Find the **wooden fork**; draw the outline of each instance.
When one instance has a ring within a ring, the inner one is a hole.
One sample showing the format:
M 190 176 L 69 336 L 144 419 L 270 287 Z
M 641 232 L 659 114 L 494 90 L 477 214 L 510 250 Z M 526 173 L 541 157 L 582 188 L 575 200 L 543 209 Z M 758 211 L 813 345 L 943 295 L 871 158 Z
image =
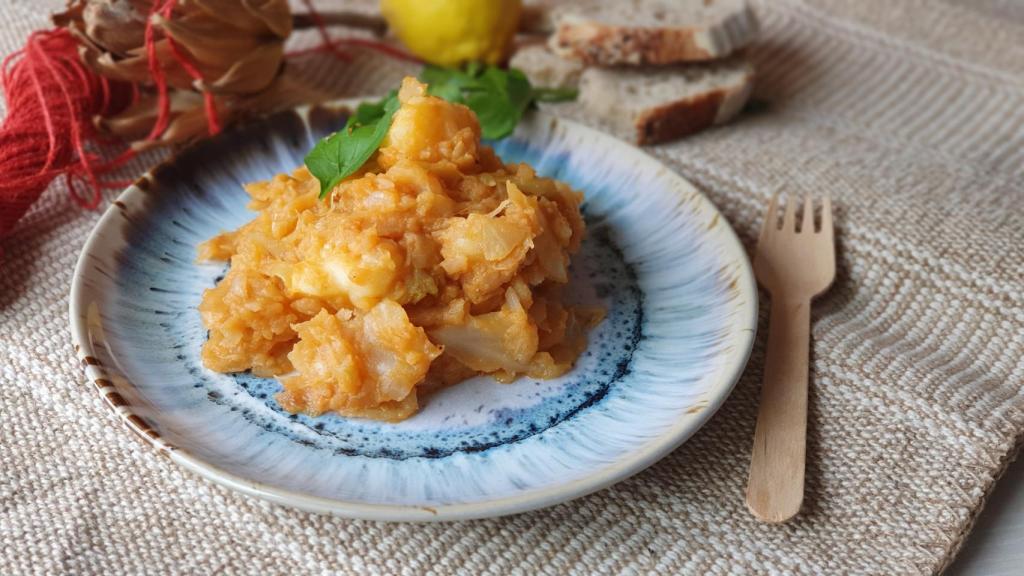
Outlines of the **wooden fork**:
M 796 206 L 793 198 L 788 196 L 781 228 L 778 224 L 778 195 L 771 199 L 758 242 L 754 264 L 756 279 L 771 296 L 770 323 L 764 369 L 764 382 L 754 440 L 746 500 L 749 508 L 756 517 L 768 522 L 783 522 L 797 514 L 802 503 L 804 488 L 808 382 L 808 364 L 811 299 L 829 288 L 835 273 L 834 238 L 830 198 L 822 199 L 820 229 L 815 230 L 812 198 L 805 198 L 800 231 L 796 227 Z

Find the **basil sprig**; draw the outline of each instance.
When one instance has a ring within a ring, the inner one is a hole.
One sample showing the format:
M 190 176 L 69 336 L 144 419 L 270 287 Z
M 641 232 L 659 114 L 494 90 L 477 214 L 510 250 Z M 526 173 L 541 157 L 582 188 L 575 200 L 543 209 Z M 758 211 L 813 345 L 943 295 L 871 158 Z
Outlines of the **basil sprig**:
M 527 109 L 536 102 L 555 102 L 575 99 L 577 91 L 569 89 L 534 88 L 520 70 L 470 64 L 465 69 L 445 68 L 426 66 L 419 79 L 428 85 L 428 93 L 451 102 L 464 104 L 475 112 L 479 120 L 483 137 L 494 140 L 503 138 L 511 134 Z M 306 166 L 321 184 L 320 198 L 325 197 L 339 182 L 358 171 L 380 146 L 392 123 L 393 116 L 399 107 L 396 91 L 392 91 L 380 101 L 361 104 L 348 120 L 344 129 L 321 140 L 305 158 Z

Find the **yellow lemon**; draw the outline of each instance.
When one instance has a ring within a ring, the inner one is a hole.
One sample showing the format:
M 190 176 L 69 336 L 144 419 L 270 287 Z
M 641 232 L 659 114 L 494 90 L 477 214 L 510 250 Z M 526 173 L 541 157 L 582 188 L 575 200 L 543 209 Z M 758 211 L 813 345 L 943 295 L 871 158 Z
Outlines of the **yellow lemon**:
M 413 54 L 429 62 L 440 65 L 454 66 L 469 61 L 481 61 L 494 64 L 499 62 L 505 57 L 516 30 L 521 10 L 521 0 L 381 0 L 381 10 L 391 29 Z

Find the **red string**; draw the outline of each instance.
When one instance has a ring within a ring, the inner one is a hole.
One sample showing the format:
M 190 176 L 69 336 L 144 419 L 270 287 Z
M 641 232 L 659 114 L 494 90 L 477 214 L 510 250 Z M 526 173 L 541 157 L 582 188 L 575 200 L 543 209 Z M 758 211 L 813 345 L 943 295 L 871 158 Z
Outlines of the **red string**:
M 170 113 L 170 103 L 165 75 L 157 55 L 155 35 L 156 35 L 155 25 L 152 18 L 147 18 L 144 36 L 144 41 L 147 57 L 149 71 L 157 91 L 158 98 L 157 103 L 157 117 L 153 127 L 147 136 L 146 140 L 155 140 L 165 131 L 169 123 Z M 151 15 L 159 11 L 161 0 L 154 0 Z
M 148 135 L 146 140 L 156 140 L 165 132 L 170 122 L 170 101 L 169 90 L 163 66 L 158 58 L 156 31 L 152 16 L 147 20 L 144 38 L 149 70 L 157 92 L 157 105 L 158 115 L 153 127 Z M 178 45 L 171 36 L 165 33 L 163 37 L 167 44 L 173 58 L 192 79 L 202 81 L 203 74 L 192 60 Z M 220 132 L 222 128 L 218 116 L 214 95 L 207 91 L 202 91 L 210 136 Z M 167 19 L 171 19 L 177 0 L 154 0 L 150 15 L 158 14 Z
M 311 0 L 302 0 L 316 28 L 321 40 L 321 44 L 312 48 L 290 51 L 285 55 L 292 58 L 315 53 L 330 53 L 342 60 L 351 61 L 353 57 L 348 53 L 338 49 L 339 46 L 359 46 L 369 48 L 399 59 L 422 64 L 421 60 L 395 47 L 383 42 L 373 40 L 356 38 L 336 39 L 331 38 L 324 21 Z
M 343 60 L 350 61 L 352 56 L 344 52 L 333 50 L 333 47 L 347 45 L 365 47 L 385 54 L 394 58 L 418 64 L 423 64 L 422 60 L 399 49 L 387 43 L 368 39 L 356 38 L 346 38 L 344 39 L 331 39 L 326 43 L 311 48 L 289 51 L 285 56 L 292 58 L 304 56 L 309 54 L 331 52 Z
M 418 64 L 424 64 L 422 60 L 391 45 L 383 42 L 360 38 L 346 38 L 332 41 L 341 45 L 359 46 L 372 49 L 398 59 L 407 61 Z
M 78 55 L 78 43 L 66 29 L 32 32 L 23 49 L 2 59 L 0 76 L 8 113 L 0 126 L 0 238 L 9 234 L 15 223 L 42 193 L 53 179 L 63 174 L 68 181 L 72 198 L 83 207 L 95 208 L 100 200 L 99 189 L 108 184 L 101 176 L 123 164 L 132 156 L 125 152 L 110 162 L 102 162 L 94 151 L 99 144 L 90 119 L 97 114 L 117 112 L 130 104 L 133 92 L 131 85 L 112 81 L 95 74 L 84 66 Z M 83 186 L 92 189 L 92 194 L 86 195 L 79 192 Z
M 179 64 L 193 80 L 203 81 L 202 73 L 186 54 L 181 50 L 171 36 L 165 34 L 165 39 L 172 55 Z M 210 91 L 203 91 L 204 105 L 210 135 L 215 135 L 221 131 L 221 125 L 218 118 L 214 96 Z M 160 11 L 161 15 L 169 19 L 177 0 L 168 0 Z M 165 93 L 160 96 L 167 98 L 165 86 Z
M 302 53 L 325 52 L 329 52 L 339 59 L 346 61 L 351 61 L 351 56 L 343 51 L 337 50 L 335 46 L 332 42 L 323 19 L 313 4 L 312 0 L 302 0 L 316 28 L 321 40 L 321 45 L 309 50 L 297 51 Z M 289 56 L 295 56 L 300 54 L 293 53 Z
M 126 186 L 123 180 L 107 180 L 102 177 L 130 160 L 135 154 L 121 144 L 113 159 L 104 162 L 100 153 L 107 143 L 93 127 L 91 119 L 98 115 L 109 116 L 137 103 L 140 97 L 139 85 L 112 81 L 91 71 L 79 60 L 77 40 L 65 29 L 32 32 L 24 48 L 0 61 L 0 85 L 4 92 L 7 114 L 0 126 L 0 238 L 7 236 L 17 222 L 55 178 L 64 175 L 73 201 L 85 208 L 96 208 L 101 200 L 101 188 Z M 170 99 L 166 71 L 157 54 L 157 30 L 150 18 L 146 23 L 144 37 L 148 66 L 157 96 L 157 117 L 147 139 L 158 139 L 170 125 Z M 309 0 L 304 0 L 322 41 L 316 48 L 289 53 L 289 57 L 315 52 L 328 52 L 348 61 L 353 56 L 338 48 L 342 46 L 360 46 L 376 50 L 396 58 L 415 62 L 419 60 L 383 42 L 353 38 L 332 40 L 322 19 Z M 189 55 L 164 33 L 172 57 L 192 79 L 202 81 L 202 73 Z M 211 135 L 219 132 L 221 127 L 213 94 L 204 91 L 204 105 Z M 151 12 L 171 19 L 177 0 L 154 0 Z

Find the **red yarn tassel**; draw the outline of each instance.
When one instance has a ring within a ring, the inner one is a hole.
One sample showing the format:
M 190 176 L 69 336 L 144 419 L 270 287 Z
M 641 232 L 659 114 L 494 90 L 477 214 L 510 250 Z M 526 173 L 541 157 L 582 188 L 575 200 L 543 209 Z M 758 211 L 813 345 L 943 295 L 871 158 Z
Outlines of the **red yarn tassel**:
M 32 32 L 24 49 L 5 57 L 1 65 L 0 80 L 5 95 L 7 115 L 0 127 L 0 238 L 6 237 L 21 217 L 56 177 L 62 174 L 66 176 L 72 198 L 82 207 L 95 208 L 101 202 L 100 189 L 109 183 L 99 178 L 130 159 L 131 153 L 126 151 L 110 161 L 103 161 L 98 153 L 99 140 L 90 120 L 95 116 L 116 113 L 130 104 L 135 93 L 132 85 L 108 80 L 87 69 L 79 59 L 77 42 L 66 29 Z M 84 186 L 92 191 L 88 195 L 78 192 Z
M 102 176 L 131 159 L 134 154 L 122 144 L 113 152 L 114 158 L 106 162 L 100 152 L 104 144 L 93 127 L 92 117 L 116 114 L 138 99 L 138 85 L 108 80 L 89 69 L 79 59 L 77 40 L 65 29 L 33 32 L 23 49 L 3 59 L 1 80 L 8 114 L 0 126 L 0 238 L 4 238 L 55 178 L 64 175 L 73 200 L 82 207 L 92 209 L 100 205 L 102 188 L 125 186 L 126 182 L 101 180 Z M 156 35 L 150 22 L 146 29 L 146 46 L 158 98 L 158 117 L 148 138 L 156 139 L 167 129 L 170 119 L 168 87 L 155 51 Z M 202 75 L 192 61 L 170 38 L 166 36 L 173 58 L 194 78 L 201 81 Z M 212 94 L 204 93 L 211 135 L 221 129 Z M 169 18 L 176 4 L 176 0 L 155 0 L 152 11 Z
M 72 199 L 83 208 L 96 208 L 101 201 L 101 188 L 125 186 L 125 182 L 105 181 L 100 177 L 128 161 L 134 154 L 122 145 L 112 152 L 117 156 L 105 162 L 101 151 L 104 145 L 92 124 L 93 117 L 117 114 L 138 99 L 138 85 L 112 81 L 93 72 L 79 60 L 77 40 L 65 29 L 33 32 L 23 49 L 5 58 L 0 65 L 0 84 L 5 94 L 7 115 L 0 126 L 0 239 L 8 236 L 16 223 L 56 177 L 65 175 Z M 170 125 L 169 88 L 156 52 L 157 34 L 150 19 L 145 29 L 145 44 L 153 83 L 158 100 L 158 116 L 147 139 L 158 139 Z M 414 57 L 384 43 L 361 39 L 331 39 L 322 20 L 309 0 L 305 1 L 321 35 L 321 45 L 311 50 L 288 54 L 294 56 L 310 52 L 330 52 L 343 59 L 351 59 L 341 46 L 365 46 L 398 58 L 417 61 Z M 165 35 L 172 57 L 193 79 L 202 80 L 202 74 L 190 57 L 169 36 Z M 215 134 L 222 129 L 213 95 L 207 92 L 203 96 L 210 134 Z M 153 0 L 152 11 L 170 19 L 177 0 Z

